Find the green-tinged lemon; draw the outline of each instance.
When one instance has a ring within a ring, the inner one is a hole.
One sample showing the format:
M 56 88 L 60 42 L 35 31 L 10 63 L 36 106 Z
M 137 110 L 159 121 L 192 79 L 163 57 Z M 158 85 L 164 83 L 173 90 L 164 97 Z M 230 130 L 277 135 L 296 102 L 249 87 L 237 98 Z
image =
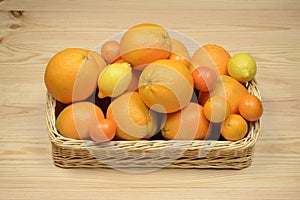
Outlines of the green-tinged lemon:
M 256 63 L 254 59 L 248 54 L 244 53 L 239 53 L 230 58 L 228 64 L 228 74 L 237 80 L 244 83 L 251 80 L 255 77 L 256 73 Z
M 132 78 L 132 69 L 129 63 L 123 62 L 125 63 L 116 63 L 109 65 L 103 70 L 98 79 L 98 85 L 99 91 L 98 96 L 99 98 L 110 97 L 115 97 L 120 95 L 127 90 Z

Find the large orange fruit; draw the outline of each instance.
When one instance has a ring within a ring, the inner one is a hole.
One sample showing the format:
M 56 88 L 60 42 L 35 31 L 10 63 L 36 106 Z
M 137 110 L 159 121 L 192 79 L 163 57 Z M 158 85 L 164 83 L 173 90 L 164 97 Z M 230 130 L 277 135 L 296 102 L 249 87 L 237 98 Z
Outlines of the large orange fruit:
M 213 96 L 218 96 L 225 97 L 227 101 L 230 105 L 230 108 L 231 114 L 238 113 L 239 113 L 239 111 L 238 107 L 239 101 L 243 96 L 248 94 L 247 89 L 239 82 L 233 78 L 229 76 L 225 75 L 221 75 L 214 90 L 210 92 L 207 92 L 199 93 L 198 99 L 200 104 L 204 105 L 209 98 Z
M 201 47 L 194 53 L 192 57 L 191 62 L 193 64 L 194 68 L 201 67 L 209 67 L 217 71 L 221 74 L 224 75 L 228 75 L 227 64 L 231 56 L 230 55 L 223 47 L 213 44 L 209 44 Z
M 203 107 L 200 105 L 195 103 L 191 103 L 183 109 L 177 112 L 168 114 L 162 129 L 161 131 L 164 138 L 166 139 L 187 140 L 200 139 L 204 139 L 209 136 L 210 130 L 210 125 L 209 121 L 205 117 L 203 111 Z
M 95 52 L 90 52 L 92 51 L 76 48 L 68 48 L 58 53 L 52 57 L 47 66 L 45 71 L 44 78 L 45 84 L 50 94 L 57 100 L 66 104 L 73 102 L 81 101 L 87 99 L 93 92 L 96 89 L 98 77 L 101 71 L 105 66 L 105 62 L 100 55 Z
M 167 31 L 162 27 L 158 25 L 152 24 L 141 24 L 130 28 L 126 32 L 121 39 L 120 44 L 120 53 L 123 60 L 130 63 L 133 67 L 137 67 L 138 69 L 142 69 L 145 65 L 160 59 L 168 58 L 170 55 L 171 47 L 171 43 L 169 35 Z
M 193 79 L 191 74 L 185 65 L 182 64 L 173 60 L 163 59 L 154 62 L 148 65 L 143 71 L 140 77 L 139 82 L 139 92 L 143 100 L 147 106 L 154 110 L 158 112 L 167 113 L 175 112 L 183 108 L 188 105 L 192 97 L 193 93 Z
M 100 121 L 105 118 L 104 117 L 102 110 L 94 104 L 89 102 L 78 102 L 70 105 L 63 109 L 62 111 L 58 116 L 56 122 L 56 127 L 62 136 L 69 138 L 78 139 L 85 139 L 89 138 L 89 130 L 90 126 L 94 126 L 98 124 L 98 121 Z
M 121 139 L 130 140 L 135 140 L 146 139 L 152 137 L 156 133 L 158 126 L 156 113 L 148 108 L 144 103 L 140 97 L 139 93 L 135 92 L 128 92 L 123 94 L 115 99 L 109 106 L 107 110 L 106 117 L 114 121 L 117 126 L 117 138 Z

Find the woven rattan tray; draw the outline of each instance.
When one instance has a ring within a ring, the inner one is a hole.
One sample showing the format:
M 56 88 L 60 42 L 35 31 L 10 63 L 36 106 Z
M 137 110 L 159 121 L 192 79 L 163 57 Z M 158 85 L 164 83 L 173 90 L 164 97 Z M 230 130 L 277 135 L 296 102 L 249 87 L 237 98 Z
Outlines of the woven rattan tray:
M 260 133 L 260 121 L 252 122 L 249 125 L 249 130 L 247 135 L 244 139 L 235 142 L 223 141 L 210 141 L 202 140 L 186 141 L 168 140 L 132 141 L 112 141 L 104 143 L 98 143 L 88 140 L 77 140 L 66 138 L 60 135 L 55 126 L 55 110 L 56 102 L 50 94 L 47 94 L 46 117 L 49 135 L 52 146 L 52 152 L 53 160 L 55 165 L 64 168 L 88 168 L 92 167 L 115 168 L 190 168 L 219 168 L 240 169 L 245 168 L 251 165 L 252 159 L 254 152 L 254 146 Z M 254 79 L 246 85 L 249 93 L 261 98 L 256 81 Z

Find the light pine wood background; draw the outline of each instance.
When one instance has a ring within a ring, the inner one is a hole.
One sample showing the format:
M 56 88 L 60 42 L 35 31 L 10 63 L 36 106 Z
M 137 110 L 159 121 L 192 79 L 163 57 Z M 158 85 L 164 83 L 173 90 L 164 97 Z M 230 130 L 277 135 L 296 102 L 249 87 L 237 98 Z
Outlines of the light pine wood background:
M 162 0 L 140 1 L 64 0 L 0 0 L 0 130 L 0 199 L 138 199 L 300 199 L 300 193 L 300 122 L 300 86 L 299 82 L 300 68 L 300 0 L 268 0 L 254 1 L 240 0 L 228 1 L 222 0 L 200 1 L 196 0 L 184 1 L 168 1 Z M 45 120 L 45 95 L 46 91 L 43 81 L 43 74 L 47 63 L 53 54 L 67 47 L 93 48 L 101 41 L 135 24 L 144 22 L 157 23 L 169 29 L 176 30 L 192 38 L 201 44 L 214 43 L 225 47 L 232 55 L 239 52 L 247 52 L 256 59 L 258 66 L 257 78 L 262 95 L 265 112 L 262 118 L 262 133 L 257 141 L 254 159 L 251 167 L 241 170 L 197 170 L 193 169 L 181 170 L 164 169 L 146 174 L 130 174 L 108 169 L 61 169 L 52 165 L 51 146 L 48 138 Z

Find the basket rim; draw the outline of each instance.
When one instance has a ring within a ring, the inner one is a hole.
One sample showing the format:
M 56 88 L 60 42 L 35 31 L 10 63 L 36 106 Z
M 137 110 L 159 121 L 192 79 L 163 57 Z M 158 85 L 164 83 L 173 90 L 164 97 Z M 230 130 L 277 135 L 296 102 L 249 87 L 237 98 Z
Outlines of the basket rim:
M 241 140 L 237 141 L 226 141 L 204 140 L 148 140 L 126 141 L 111 141 L 103 143 L 95 142 L 91 140 L 78 140 L 70 138 L 63 137 L 57 130 L 55 126 L 55 111 L 56 101 L 47 90 L 46 97 L 47 95 L 46 110 L 46 118 L 48 130 L 48 134 L 52 144 L 63 147 L 78 148 L 83 148 L 99 146 L 99 145 L 104 146 L 115 145 L 123 147 L 129 146 L 134 149 L 140 149 L 141 147 L 145 147 L 156 146 L 157 148 L 164 147 L 169 145 L 180 146 L 185 144 L 190 143 L 189 149 L 197 148 L 214 144 L 214 149 L 228 149 L 226 148 L 235 149 L 241 149 L 251 147 L 253 147 L 255 144 L 261 131 L 261 121 L 249 122 L 249 129 L 246 137 Z M 249 93 L 254 95 L 261 99 L 261 96 L 255 79 L 245 84 Z

